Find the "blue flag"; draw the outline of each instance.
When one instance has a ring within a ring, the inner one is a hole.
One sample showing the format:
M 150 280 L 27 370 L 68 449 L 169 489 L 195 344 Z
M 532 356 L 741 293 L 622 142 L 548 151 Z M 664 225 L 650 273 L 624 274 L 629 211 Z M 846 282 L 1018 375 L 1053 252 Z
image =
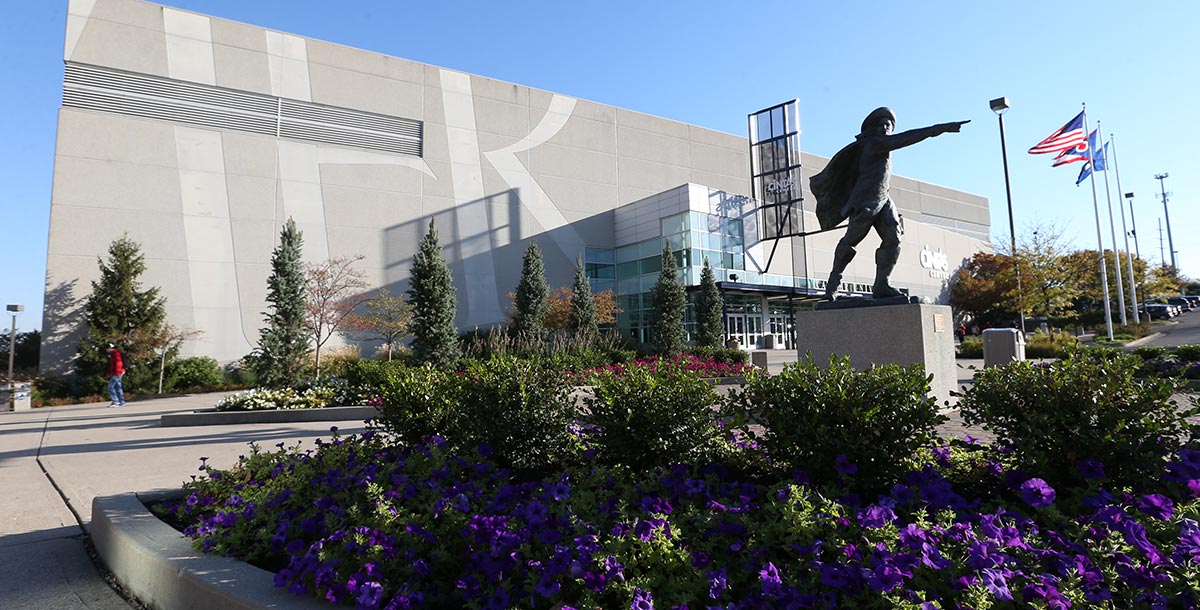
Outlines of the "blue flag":
M 1106 154 L 1108 143 L 1106 142 L 1102 148 L 1096 150 L 1094 141 L 1093 139 L 1091 149 L 1096 151 L 1094 157 L 1086 161 L 1077 179 L 1076 186 L 1080 184 L 1090 175 L 1092 171 L 1106 171 Z

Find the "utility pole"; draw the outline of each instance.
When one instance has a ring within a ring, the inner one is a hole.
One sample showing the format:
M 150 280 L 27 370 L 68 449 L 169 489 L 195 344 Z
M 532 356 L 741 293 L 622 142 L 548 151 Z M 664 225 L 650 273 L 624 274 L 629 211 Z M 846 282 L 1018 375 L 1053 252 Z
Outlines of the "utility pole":
M 1162 220 L 1160 217 L 1158 220 L 1158 224 L 1160 247 L 1160 259 L 1162 267 L 1166 268 L 1165 252 L 1163 248 L 1163 237 Z
M 1164 208 L 1164 215 L 1166 219 L 1167 229 L 1168 245 L 1171 255 L 1171 265 L 1177 272 L 1178 268 L 1176 265 L 1175 252 L 1173 242 L 1168 207 L 1167 208 L 1169 194 L 1165 190 L 1165 185 L 1164 180 L 1170 175 L 1165 173 L 1155 175 L 1155 179 L 1160 180 L 1161 196 Z

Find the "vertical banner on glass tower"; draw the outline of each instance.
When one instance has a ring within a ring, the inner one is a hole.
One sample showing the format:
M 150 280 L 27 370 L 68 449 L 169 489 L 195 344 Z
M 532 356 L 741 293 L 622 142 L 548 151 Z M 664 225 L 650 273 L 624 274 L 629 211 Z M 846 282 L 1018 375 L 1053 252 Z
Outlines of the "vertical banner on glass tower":
M 804 233 L 803 220 L 800 139 L 798 100 L 793 100 L 752 113 L 748 117 L 752 195 L 759 203 L 761 214 L 761 232 L 763 239 L 775 240 Z M 767 262 L 768 268 L 775 252 L 776 241 Z

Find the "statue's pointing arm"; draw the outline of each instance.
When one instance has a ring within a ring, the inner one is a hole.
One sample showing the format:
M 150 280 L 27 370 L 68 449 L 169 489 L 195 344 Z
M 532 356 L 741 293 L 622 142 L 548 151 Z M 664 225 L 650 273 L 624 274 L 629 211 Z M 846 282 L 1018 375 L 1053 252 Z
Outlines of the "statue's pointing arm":
M 886 136 L 881 136 L 881 140 L 888 150 L 894 150 L 915 144 L 928 138 L 951 132 L 959 132 L 962 125 L 971 122 L 967 120 L 939 124 L 927 127 L 910 130 Z

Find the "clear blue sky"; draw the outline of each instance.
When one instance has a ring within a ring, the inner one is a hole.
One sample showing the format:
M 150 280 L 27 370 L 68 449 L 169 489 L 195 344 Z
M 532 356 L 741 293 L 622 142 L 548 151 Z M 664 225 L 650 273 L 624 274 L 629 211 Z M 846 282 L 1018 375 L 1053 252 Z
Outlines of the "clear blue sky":
M 868 111 L 883 104 L 894 108 L 901 130 L 952 120 L 972 119 L 961 134 L 949 134 L 895 154 L 894 172 L 988 197 L 994 238 L 1007 242 L 1008 224 L 997 120 L 987 105 L 990 99 L 1007 95 L 1012 107 L 1005 116 L 1018 237 L 1038 224 L 1059 224 L 1075 247 L 1097 247 L 1090 188 L 1073 186 L 1079 165 L 1051 169 L 1051 155 L 1028 156 L 1024 151 L 1074 116 L 1086 101 L 1090 121 L 1101 120 L 1104 134 L 1115 133 L 1123 191 L 1134 191 L 1142 258 L 1159 261 L 1158 221 L 1164 214 L 1155 173 L 1165 173 L 1178 264 L 1187 276 L 1200 276 L 1198 124 L 1200 2 L 1185 0 L 1145 4 L 1124 1 L 979 3 L 950 1 L 790 2 L 782 1 L 430 2 L 295 0 L 163 0 L 162 4 L 557 92 L 745 136 L 747 113 L 793 98 L 800 99 L 803 149 L 828 157 L 849 141 Z M 18 325 L 26 329 L 40 327 L 57 113 L 61 100 L 66 0 L 7 2 L 0 30 L 0 64 L 5 84 L 0 106 L 5 144 L 0 150 L 0 190 L 4 235 L 0 255 L 0 301 L 27 305 Z M 1103 189 L 1100 196 L 1105 246 L 1111 247 Z M 1112 173 L 1114 204 L 1119 196 Z

